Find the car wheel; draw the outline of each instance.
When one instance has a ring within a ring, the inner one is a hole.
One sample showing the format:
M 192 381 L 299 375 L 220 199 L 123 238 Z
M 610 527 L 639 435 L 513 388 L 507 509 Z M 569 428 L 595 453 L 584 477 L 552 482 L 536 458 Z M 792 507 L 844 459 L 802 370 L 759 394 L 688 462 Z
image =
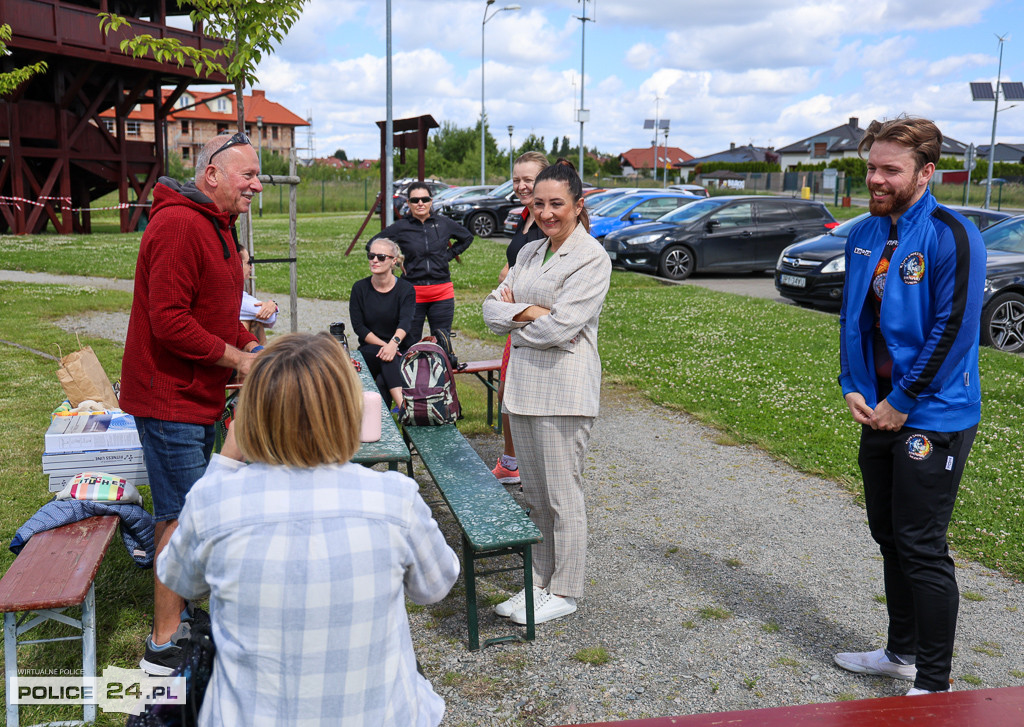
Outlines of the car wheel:
M 674 280 L 686 280 L 692 273 L 695 266 L 693 255 L 687 247 L 675 246 L 666 249 L 662 254 L 659 261 L 658 271 L 660 276 Z
M 470 217 L 467 223 L 468 228 L 477 236 L 485 238 L 490 237 L 494 234 L 496 226 L 496 221 L 491 215 L 482 212 L 474 214 Z
M 981 342 L 1003 351 L 1018 352 L 1024 349 L 1024 296 L 1016 293 L 1005 293 L 994 298 L 982 313 L 981 330 Z

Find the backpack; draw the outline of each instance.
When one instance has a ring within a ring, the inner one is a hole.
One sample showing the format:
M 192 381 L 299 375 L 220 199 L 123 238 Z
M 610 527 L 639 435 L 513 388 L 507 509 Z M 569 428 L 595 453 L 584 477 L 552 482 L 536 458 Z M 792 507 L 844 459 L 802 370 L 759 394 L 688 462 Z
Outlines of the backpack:
M 420 342 L 411 346 L 402 359 L 401 368 L 403 379 L 403 403 L 398 420 L 404 425 L 414 426 L 441 425 L 454 422 L 461 417 L 461 409 L 457 394 L 451 365 L 443 348 L 435 343 Z
M 431 329 L 431 335 L 438 346 L 440 346 L 446 355 L 450 365 L 453 370 L 458 370 L 460 366 L 458 358 L 453 349 L 452 340 L 455 336 L 455 332 L 451 332 L 446 329 Z

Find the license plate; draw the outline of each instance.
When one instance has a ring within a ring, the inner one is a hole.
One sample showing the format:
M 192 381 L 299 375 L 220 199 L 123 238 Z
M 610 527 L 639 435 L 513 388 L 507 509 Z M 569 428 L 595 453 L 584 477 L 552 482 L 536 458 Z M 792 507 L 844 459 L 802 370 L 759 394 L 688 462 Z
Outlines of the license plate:
M 803 288 L 806 287 L 806 279 L 802 277 L 784 274 L 780 274 L 780 281 L 783 285 L 787 285 L 791 287 Z
M 610 259 L 610 260 L 614 261 L 617 260 L 617 253 L 613 251 L 608 251 L 608 255 Z

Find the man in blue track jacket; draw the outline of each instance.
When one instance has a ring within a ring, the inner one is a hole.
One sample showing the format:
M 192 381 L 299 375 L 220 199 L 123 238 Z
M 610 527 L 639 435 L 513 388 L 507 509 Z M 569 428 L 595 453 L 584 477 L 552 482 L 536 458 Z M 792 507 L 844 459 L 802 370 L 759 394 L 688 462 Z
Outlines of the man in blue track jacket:
M 858 149 L 868 150 L 867 177 L 872 217 L 855 227 L 846 244 L 846 278 L 840 321 L 841 370 L 839 383 L 853 419 L 862 425 L 859 455 L 870 530 L 882 553 L 889 626 L 887 647 L 870 652 L 836 654 L 836 664 L 851 671 L 889 676 L 915 682 L 908 695 L 948 691 L 959 597 L 946 537 L 960 479 L 979 424 L 981 403 L 978 363 L 980 317 L 987 255 L 977 228 L 963 217 L 937 203 L 928 188 L 940 154 L 942 134 L 932 121 L 903 117 L 884 122 L 872 121 Z

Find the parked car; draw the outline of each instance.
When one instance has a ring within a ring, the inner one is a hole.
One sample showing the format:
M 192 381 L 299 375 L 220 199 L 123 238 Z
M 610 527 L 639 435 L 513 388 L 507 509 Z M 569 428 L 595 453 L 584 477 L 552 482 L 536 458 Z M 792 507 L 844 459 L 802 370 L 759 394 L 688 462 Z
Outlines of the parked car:
M 443 214 L 443 206 L 463 197 L 474 196 L 487 193 L 494 189 L 494 185 L 476 185 L 472 186 L 457 186 L 442 190 L 433 196 L 433 203 L 432 207 L 434 212 Z M 400 215 L 403 217 L 409 213 L 409 208 L 407 200 L 402 206 Z
M 590 234 L 599 240 L 611 232 L 655 220 L 677 208 L 698 200 L 697 197 L 679 192 L 668 192 L 660 190 L 650 191 L 645 190 L 622 195 L 598 207 L 591 213 L 590 220 L 591 225 Z
M 522 217 L 522 213 L 525 208 L 524 206 L 518 206 L 510 209 L 504 221 L 503 225 L 504 233 L 510 236 L 513 235 Z
M 502 228 L 498 227 L 506 218 L 510 209 L 519 205 L 519 201 L 512 188 L 512 183 L 510 179 L 485 195 L 467 197 L 456 201 L 445 209 L 442 213 L 463 225 L 479 237 L 489 237 Z
M 402 216 L 402 206 L 407 202 L 409 186 L 418 180 L 412 179 L 408 180 L 402 180 L 394 185 L 395 189 L 392 200 L 396 220 Z M 451 185 L 435 180 L 426 180 L 422 183 L 428 186 L 432 198 L 439 192 L 451 187 Z
M 986 281 L 982 312 L 980 337 L 981 343 L 1008 352 L 1024 352 L 1024 215 L 1005 220 L 983 230 L 981 234 L 988 252 Z
M 615 265 L 630 269 L 654 271 L 663 277 L 678 280 L 686 279 L 695 271 L 755 271 L 771 269 L 781 250 L 798 238 L 824 231 L 838 224 L 822 203 L 786 197 L 748 196 L 720 196 L 694 201 L 650 223 L 608 234 L 603 243 Z
M 667 189 L 671 190 L 682 191 L 696 196 L 705 198 L 710 197 L 710 192 L 703 186 L 695 184 L 675 184 L 673 185 L 668 185 Z
M 776 264 L 775 285 L 780 295 L 802 305 L 836 309 L 840 308 L 845 277 L 845 250 L 846 240 L 854 226 L 870 214 L 864 213 L 825 233 L 795 243 L 781 253 Z M 967 218 L 983 229 L 1010 216 L 1006 213 L 970 207 L 949 206 Z
M 613 188 L 585 197 L 585 205 L 589 213 L 593 213 L 594 210 L 610 201 L 624 195 L 644 190 L 641 188 Z

